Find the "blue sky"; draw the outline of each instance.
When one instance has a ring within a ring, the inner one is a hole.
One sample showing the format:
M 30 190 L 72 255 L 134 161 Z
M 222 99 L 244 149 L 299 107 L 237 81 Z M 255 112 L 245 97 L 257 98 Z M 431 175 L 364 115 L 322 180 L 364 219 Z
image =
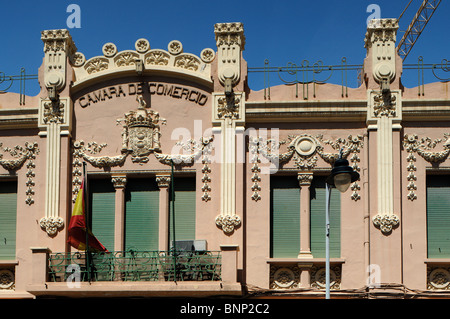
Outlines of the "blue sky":
M 381 18 L 398 18 L 410 0 L 378 0 L 269 1 L 261 0 L 197 1 L 155 1 L 119 0 L 101 1 L 69 0 L 30 1 L 19 0 L 2 3 L 0 13 L 3 29 L 1 38 L 2 46 L 0 53 L 0 71 L 8 75 L 18 75 L 22 66 L 28 74 L 36 74 L 43 58 L 43 44 L 40 38 L 40 31 L 47 29 L 67 28 L 70 32 L 79 50 L 88 58 L 100 55 L 103 43 L 114 42 L 119 50 L 134 49 L 134 42 L 140 38 L 148 38 L 151 48 L 167 49 L 167 44 L 174 39 L 181 41 L 185 52 L 199 54 L 202 49 L 209 47 L 215 49 L 214 24 L 218 22 L 244 22 L 246 41 L 244 55 L 249 67 L 263 67 L 265 59 L 269 59 L 271 66 L 285 66 L 289 61 L 299 65 L 305 59 L 312 64 L 320 59 L 326 65 L 340 65 L 342 57 L 346 57 L 348 64 L 362 64 L 366 53 L 363 42 L 366 29 L 366 20 L 374 12 L 367 12 L 368 5 L 373 4 L 379 5 Z M 445 58 L 450 60 L 450 42 L 448 18 L 450 11 L 450 1 L 443 0 L 404 63 L 416 63 L 418 56 L 424 56 L 424 63 L 439 63 Z M 79 5 L 81 12 L 81 28 L 68 28 L 66 23 L 68 16 L 67 8 L 71 3 Z M 414 0 L 400 21 L 399 41 L 423 0 Z M 250 76 L 250 88 L 257 90 L 262 88 L 262 74 L 255 74 Z M 36 95 L 36 85 L 27 83 L 27 94 Z M 416 86 L 417 75 L 413 74 L 414 81 L 408 87 Z

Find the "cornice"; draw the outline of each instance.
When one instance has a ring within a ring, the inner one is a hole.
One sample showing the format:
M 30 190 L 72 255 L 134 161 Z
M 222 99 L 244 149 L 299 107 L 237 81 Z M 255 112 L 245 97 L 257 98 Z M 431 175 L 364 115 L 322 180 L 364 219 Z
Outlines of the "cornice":
M 246 122 L 272 122 L 275 120 L 281 122 L 345 122 L 343 121 L 354 122 L 365 121 L 367 114 L 367 100 L 363 99 L 359 100 L 324 100 L 316 101 L 312 100 L 304 101 L 246 101 Z M 445 121 L 450 120 L 450 99 L 427 99 L 422 98 L 418 99 L 402 99 L 402 103 L 403 121 L 423 120 L 424 121 Z
M 38 124 L 38 112 L 39 112 L 38 108 L 19 108 L 17 109 L 0 109 L 0 130 L 19 129 L 37 128 Z
M 323 122 L 324 120 L 330 122 L 355 121 L 365 121 L 367 110 L 367 100 L 327 100 L 313 101 L 309 100 L 307 101 L 249 101 L 245 102 L 246 110 L 246 122 L 266 122 L 275 120 L 281 122 Z
M 403 121 L 446 121 L 450 120 L 450 99 L 406 99 L 402 100 Z

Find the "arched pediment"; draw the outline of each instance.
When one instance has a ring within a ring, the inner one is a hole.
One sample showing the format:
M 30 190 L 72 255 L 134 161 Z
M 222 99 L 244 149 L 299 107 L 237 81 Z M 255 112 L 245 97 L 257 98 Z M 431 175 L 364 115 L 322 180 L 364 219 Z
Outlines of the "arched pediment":
M 70 61 L 74 71 L 74 79 L 72 88 L 76 91 L 87 86 L 102 80 L 132 75 L 136 75 L 138 71 L 137 65 L 140 63 L 143 67 L 142 74 L 148 75 L 153 74 L 164 74 L 179 77 L 188 78 L 195 82 L 208 85 L 212 85 L 211 72 L 211 63 L 215 57 L 215 53 L 213 49 L 207 48 L 202 51 L 199 56 L 192 54 L 183 52 L 183 48 L 180 41 L 174 40 L 169 43 L 167 50 L 159 49 L 151 49 L 148 40 L 144 39 L 138 39 L 135 44 L 135 50 L 126 50 L 118 52 L 116 45 L 112 43 L 107 43 L 103 46 L 102 51 L 103 55 L 86 59 L 83 53 L 79 52 L 75 52 L 71 57 Z

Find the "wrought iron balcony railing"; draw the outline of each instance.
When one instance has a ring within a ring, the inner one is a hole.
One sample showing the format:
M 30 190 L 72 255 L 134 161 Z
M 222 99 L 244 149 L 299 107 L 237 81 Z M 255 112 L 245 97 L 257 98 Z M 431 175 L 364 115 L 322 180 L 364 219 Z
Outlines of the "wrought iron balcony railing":
M 67 253 L 53 253 L 48 256 L 48 281 L 53 282 L 71 281 L 75 280 L 84 281 L 207 281 L 216 281 L 221 280 L 221 252 L 209 251 L 141 251 L 129 250 L 104 253 L 87 253 L 83 252 Z
M 307 60 L 303 60 L 300 65 L 290 62 L 285 66 L 270 66 L 268 58 L 264 63 L 264 67 L 249 67 L 248 70 L 249 75 L 256 75 L 251 82 L 257 83 L 262 81 L 257 75 L 263 73 L 263 79 L 264 99 L 270 100 L 270 90 L 272 86 L 285 84 L 286 85 L 295 85 L 296 98 L 301 98 L 305 100 L 316 97 L 316 85 L 327 83 L 333 83 L 341 86 L 340 98 L 344 98 L 348 97 L 348 88 L 358 88 L 364 81 L 364 64 L 347 64 L 347 58 L 343 57 L 340 64 L 332 65 L 326 65 L 320 60 L 312 64 Z M 450 69 L 448 59 L 442 59 L 440 63 L 424 63 L 422 56 L 418 56 L 418 63 L 406 64 L 402 64 L 402 84 L 408 87 L 414 87 L 417 79 L 418 95 L 425 95 L 424 90 L 424 84 L 437 81 L 446 82 L 450 81 L 449 73 Z M 405 76 L 405 71 L 413 70 Z

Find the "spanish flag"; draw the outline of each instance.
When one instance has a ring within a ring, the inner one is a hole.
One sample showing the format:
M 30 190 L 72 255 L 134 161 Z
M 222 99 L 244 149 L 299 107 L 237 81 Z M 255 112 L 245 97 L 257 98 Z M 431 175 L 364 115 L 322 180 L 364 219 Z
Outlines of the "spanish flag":
M 68 243 L 73 247 L 79 250 L 86 250 L 86 240 L 88 243 L 89 249 L 92 248 L 92 250 L 97 251 L 107 252 L 107 250 L 98 240 L 86 226 L 85 201 L 84 180 L 78 193 L 68 228 Z M 89 232 L 87 237 L 86 230 Z

